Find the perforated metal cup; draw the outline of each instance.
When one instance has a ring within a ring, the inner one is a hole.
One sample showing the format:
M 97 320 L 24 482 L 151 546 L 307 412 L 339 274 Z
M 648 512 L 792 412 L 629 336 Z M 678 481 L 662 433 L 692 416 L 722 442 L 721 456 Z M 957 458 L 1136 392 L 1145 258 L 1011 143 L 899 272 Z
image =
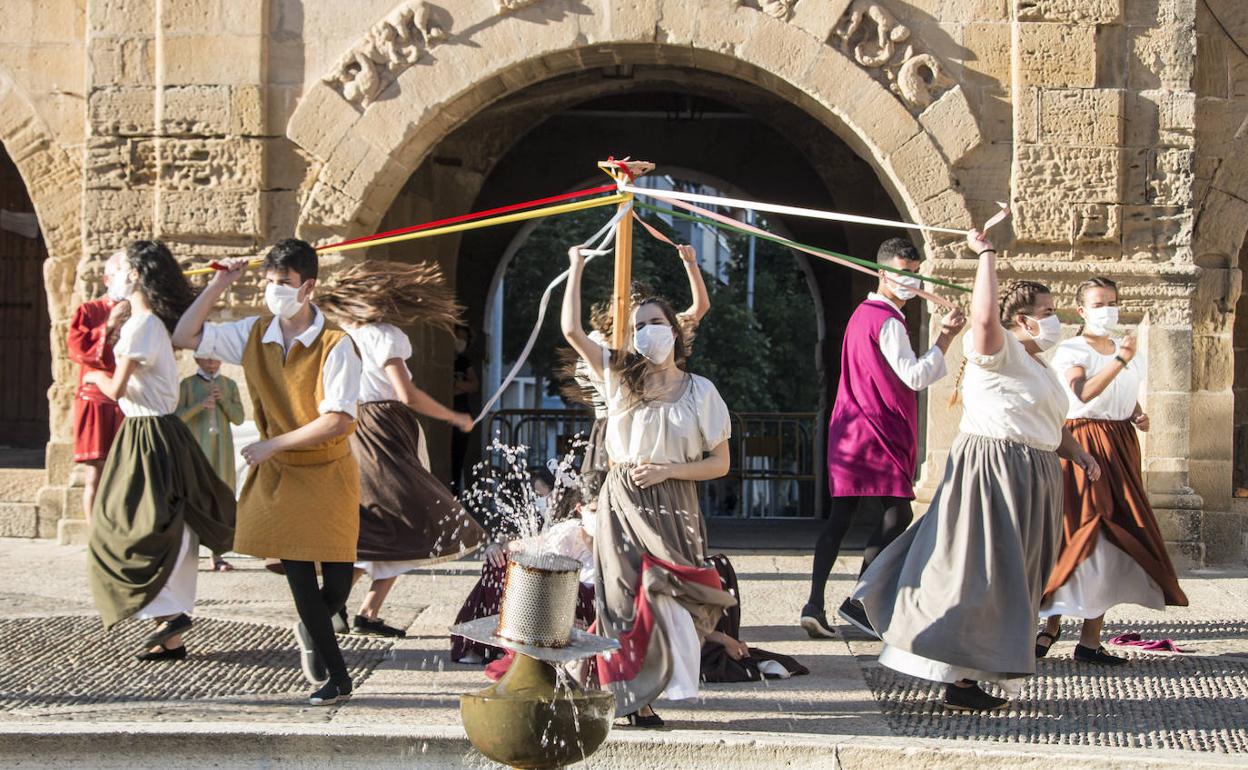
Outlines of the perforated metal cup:
M 507 566 L 499 618 L 495 633 L 500 638 L 520 644 L 542 647 L 560 648 L 568 644 L 574 621 L 580 565 L 576 560 L 553 554 L 532 554 L 520 552 L 512 555 Z

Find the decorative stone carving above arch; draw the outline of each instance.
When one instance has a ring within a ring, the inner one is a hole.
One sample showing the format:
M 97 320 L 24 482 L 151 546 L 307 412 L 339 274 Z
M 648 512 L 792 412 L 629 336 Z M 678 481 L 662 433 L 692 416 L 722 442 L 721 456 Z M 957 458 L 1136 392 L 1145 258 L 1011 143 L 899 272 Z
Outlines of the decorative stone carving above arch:
M 287 135 L 317 163 L 317 178 L 302 205 L 298 231 L 307 238 L 324 239 L 365 234 L 375 228 L 400 188 L 441 138 L 491 102 L 528 85 L 579 69 L 635 64 L 662 65 L 699 69 L 763 86 L 815 116 L 873 166 L 901 212 L 915 221 L 969 228 L 971 219 L 966 202 L 953 180 L 950 168 L 979 140 L 976 122 L 958 88 L 948 90 L 916 117 L 883 81 L 800 25 L 780 20 L 764 9 L 728 0 L 691 7 L 683 0 L 662 0 L 641 4 L 625 0 L 587 0 L 591 14 L 568 14 L 564 3 L 537 3 L 521 12 L 501 14 L 493 4 L 475 5 L 455 17 L 456 30 L 471 30 L 471 40 L 449 35 L 434 56 L 399 71 L 383 97 L 362 109 L 329 83 L 318 83 L 307 92 L 287 125 Z M 953 121 L 927 121 L 936 110 L 949 114 Z M 938 129 L 947 122 L 956 134 Z
M 426 51 L 443 40 L 447 34 L 433 21 L 431 8 L 422 0 L 404 0 L 379 22 L 373 26 L 363 38 L 344 54 L 322 80 L 341 93 L 344 99 L 357 105 L 362 109 L 367 108 L 381 92 L 409 67 L 419 61 Z
M 954 86 L 955 82 L 946 72 L 943 63 L 933 54 L 923 52 L 917 47 L 910 28 L 895 17 L 882 3 L 871 0 L 854 0 L 832 32 L 839 49 L 887 85 L 915 114 L 924 110 L 944 91 Z

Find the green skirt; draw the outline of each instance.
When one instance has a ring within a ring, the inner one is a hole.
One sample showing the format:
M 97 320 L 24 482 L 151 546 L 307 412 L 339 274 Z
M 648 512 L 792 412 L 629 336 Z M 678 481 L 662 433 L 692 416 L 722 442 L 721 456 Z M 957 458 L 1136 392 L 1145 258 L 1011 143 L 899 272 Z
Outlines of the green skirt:
M 203 545 L 218 553 L 232 550 L 236 507 L 233 493 L 217 475 L 185 424 L 175 414 L 156 417 L 128 417 L 123 421 L 104 465 L 95 499 L 89 543 L 88 574 L 92 595 L 106 629 L 136 613 L 158 596 L 176 565 L 184 526 L 190 526 Z

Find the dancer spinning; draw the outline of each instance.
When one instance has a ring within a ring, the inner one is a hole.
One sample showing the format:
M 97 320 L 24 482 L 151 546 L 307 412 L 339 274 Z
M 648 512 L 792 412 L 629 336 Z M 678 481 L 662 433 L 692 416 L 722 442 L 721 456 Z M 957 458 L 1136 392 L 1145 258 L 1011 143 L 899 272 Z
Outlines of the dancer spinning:
M 587 443 L 581 469 L 583 473 L 592 471 L 604 474 L 608 471 L 608 459 L 604 444 L 607 421 L 607 410 L 602 379 L 573 351 L 573 386 L 563 391 L 568 400 L 590 406 L 594 411 L 595 418 Z M 684 336 L 685 356 L 691 352 L 693 336 L 698 326 L 710 309 L 710 299 L 694 247 L 686 243 L 676 247 L 685 269 L 692 298 L 691 306 L 677 316 Z M 612 334 L 611 303 L 604 301 L 591 308 L 589 339 L 604 347 Z M 652 291 L 635 281 L 632 290 L 634 301 L 652 295 Z
M 179 321 L 173 340 L 178 346 L 197 349 L 196 356 L 242 365 L 253 402 L 253 413 L 262 440 L 243 448 L 242 455 L 252 469 L 240 494 L 236 552 L 281 560 L 300 619 L 295 628 L 304 676 L 318 688 L 309 698 L 311 705 L 331 704 L 350 695 L 353 686 L 334 632 L 331 617 L 345 605 L 351 588 L 359 526 L 359 474 L 348 444 L 356 413 L 361 366 L 355 347 L 345 332 L 327 323 L 323 314 L 311 303 L 318 275 L 318 254 L 307 242 L 287 238 L 271 248 L 264 258 L 265 302 L 272 316 L 247 318 L 227 323 L 204 323 L 216 302 L 243 274 L 247 258 L 229 259 Z M 317 584 L 317 562 L 324 582 Z
M 1142 480 L 1140 450 L 1135 430 L 1148 431 L 1150 421 L 1137 400 L 1146 365 L 1131 335 L 1116 339 L 1110 336 L 1119 319 L 1117 285 L 1108 278 L 1092 278 L 1079 286 L 1076 297 L 1084 324 L 1082 334 L 1059 345 L 1051 363 L 1070 399 L 1066 427 L 1080 445 L 1097 459 L 1103 475 L 1091 481 L 1078 466 L 1064 461 L 1064 520 L 1062 549 L 1048 583 L 1040 615 L 1048 620 L 1036 639 L 1035 656 L 1043 657 L 1060 636 L 1060 621 L 1063 614 L 1085 619 L 1073 657 L 1077 661 L 1110 666 L 1124 665 L 1127 659 L 1106 653 L 1100 642 L 1105 611 L 1118 604 L 1131 603 L 1158 610 L 1167 605 L 1185 607 L 1188 603 L 1166 550 Z
M 717 572 L 705 562 L 705 525 L 699 509 L 696 482 L 718 478 L 728 471 L 729 410 L 710 381 L 684 370 L 686 351 L 678 317 L 665 300 L 650 298 L 636 303 L 631 315 L 633 342 L 627 350 L 611 350 L 592 341 L 582 327 L 581 286 L 584 258 L 579 248 L 569 250 L 570 268 L 560 321 L 565 337 L 603 384 L 609 416 L 605 443 L 612 466 L 599 497 L 595 543 L 597 624 L 600 634 L 622 641 L 621 652 L 598 660 L 599 680 L 616 695 L 617 713 L 639 726 L 659 726 L 662 721 L 649 705 L 661 695 L 673 700 L 697 697 L 701 644 L 734 598 L 722 590 Z
M 124 416 L 116 401 L 102 394 L 98 388 L 88 380 L 88 375 L 97 371 L 111 377 L 115 370 L 114 347 L 122 326 L 130 315 L 130 306 L 127 300 L 127 277 L 129 269 L 125 250 L 111 255 L 104 264 L 104 276 L 107 292 L 104 297 L 82 303 L 75 311 L 67 335 L 67 351 L 70 359 L 79 365 L 79 385 L 74 397 L 73 417 L 74 461 L 83 468 L 83 489 L 82 502 L 84 518 L 90 525 L 94 500 L 102 468 Z
M 946 375 L 945 352 L 966 323 L 961 310 L 953 310 L 943 319 L 941 332 L 932 348 L 917 358 L 907 336 L 902 309 L 922 284 L 916 277 L 892 275 L 881 269 L 878 288 L 854 312 L 845 330 L 840 380 L 828 432 L 827 457 L 829 491 L 833 499 L 831 513 L 815 547 L 808 603 L 802 609 L 800 623 L 813 638 L 834 636 L 824 612 L 825 587 L 844 536 L 863 503 L 876 503 L 884 512 L 864 551 L 861 571 L 865 571 L 880 551 L 906 530 L 913 518 L 911 507 L 916 460 L 918 403 L 916 393 Z M 921 268 L 922 255 L 907 238 L 891 238 L 880 245 L 876 262 L 915 273 Z M 846 598 L 838 614 L 866 632 L 875 635 L 860 604 Z
M 191 628 L 196 589 L 198 549 L 201 542 L 218 553 L 231 549 L 236 505 L 231 489 L 220 479 L 182 420 L 176 414 L 179 384 L 170 330 L 194 294 L 169 250 L 160 241 L 135 241 L 128 246 L 118 285 L 124 286 L 131 310 L 114 349 L 118 367 L 111 377 L 97 370 L 84 377 L 109 399 L 117 399 L 125 417 L 104 467 L 96 500 L 89 543 L 89 583 L 106 629 L 132 615 L 156 621 L 158 625 L 137 656 L 142 661 L 181 660 L 188 656 L 181 636 Z
M 367 572 L 373 581 L 350 628 L 356 634 L 393 637 L 405 636 L 404 630 L 386 624 L 378 614 L 398 576 L 420 566 L 461 557 L 478 548 L 486 539 L 485 533 L 430 470 L 425 440 L 417 412 L 449 423 L 465 434 L 473 428 L 471 415 L 450 410 L 414 385 L 406 361 L 413 354 L 410 340 L 397 326 L 431 325 L 452 332 L 458 320 L 459 308 L 436 267 L 372 261 L 353 266 L 338 278 L 318 304 L 325 314 L 347 330 L 363 359 L 357 425 L 349 444 L 360 470 L 359 537 L 353 582 Z M 346 630 L 345 608 L 336 624 L 340 633 Z
M 1092 480 L 1101 475 L 1096 462 L 1062 429 L 1067 402 L 1059 381 L 1038 356 L 1059 341 L 1060 326 L 1048 288 L 1030 281 L 1015 281 L 998 293 L 994 246 L 973 230 L 966 241 L 980 259 L 971 302 L 971 333 L 964 343 L 966 362 L 962 392 L 967 405 L 939 487 L 927 515 L 884 550 L 862 576 L 854 594 L 885 644 L 879 662 L 902 673 L 947 684 L 943 701 L 949 709 L 990 710 L 1004 707 L 1009 701 L 986 694 L 975 680 L 1003 682 L 1032 674 L 1035 669 L 1032 634 L 1043 591 L 1060 543 L 1061 481 L 1059 454 L 1081 466 Z

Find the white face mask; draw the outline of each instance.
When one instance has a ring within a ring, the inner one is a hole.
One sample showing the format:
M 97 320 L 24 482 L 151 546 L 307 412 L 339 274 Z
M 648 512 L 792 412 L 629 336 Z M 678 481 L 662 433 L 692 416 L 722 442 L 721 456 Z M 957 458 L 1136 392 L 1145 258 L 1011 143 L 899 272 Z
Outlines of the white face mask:
M 270 283 L 265 287 L 265 302 L 268 309 L 275 315 L 284 320 L 288 320 L 298 313 L 303 304 L 298 298 L 299 291 L 297 287 L 284 286 Z
M 122 268 L 119 268 L 106 277 L 107 296 L 114 301 L 117 302 L 124 300 L 133 292 L 134 283 L 130 278 L 129 271 Z
M 1119 318 L 1118 308 L 1114 306 L 1101 306 L 1103 307 L 1084 308 L 1085 327 L 1087 331 L 1096 336 L 1108 336 L 1117 325 Z
M 654 364 L 662 364 L 667 362 L 674 349 L 675 337 L 671 327 L 659 324 L 647 324 L 636 331 L 634 343 L 638 353 Z
M 922 288 L 922 280 L 911 276 L 894 275 L 889 277 L 893 283 L 890 286 L 890 290 L 896 298 L 903 301 L 907 301 L 917 296 L 916 289 Z
M 467 341 L 462 339 L 457 338 L 454 343 L 454 350 L 456 354 L 463 354 L 467 347 Z
M 1035 321 L 1039 327 L 1039 334 L 1032 334 L 1028 328 L 1027 332 L 1042 351 L 1046 351 L 1058 343 L 1061 336 L 1061 321 L 1055 314 L 1042 319 L 1026 316 L 1029 320 Z

